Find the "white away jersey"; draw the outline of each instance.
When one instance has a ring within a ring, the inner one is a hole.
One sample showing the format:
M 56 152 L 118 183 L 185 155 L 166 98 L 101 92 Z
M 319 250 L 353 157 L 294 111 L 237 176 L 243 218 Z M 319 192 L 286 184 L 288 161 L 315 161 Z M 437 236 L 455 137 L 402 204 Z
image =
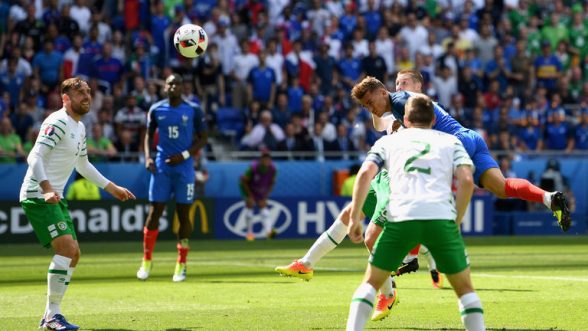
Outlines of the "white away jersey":
M 456 216 L 455 202 L 451 189 L 454 172 L 459 165 L 469 165 L 473 167 L 473 163 L 459 140 L 454 136 L 436 130 L 411 128 L 380 138 L 371 149 L 367 159 L 387 169 L 390 182 L 390 197 L 387 209 L 388 221 L 396 222 L 401 221 L 430 219 L 434 220 L 445 219 L 455 220 Z
M 83 157 L 87 158 L 86 137 L 86 133 L 84 125 L 81 121 L 77 122 L 69 116 L 64 108 L 56 111 L 46 118 L 42 124 L 37 138 L 31 154 L 42 155 L 46 155 L 42 159 L 46 176 L 55 191 L 62 197 L 65 186 L 74 169 L 77 164 L 79 158 Z M 39 185 L 39 181 L 33 174 L 33 170 L 30 163 L 20 190 L 20 201 L 24 200 L 28 198 L 43 198 L 42 191 Z M 51 149 L 45 153 L 39 149 Z

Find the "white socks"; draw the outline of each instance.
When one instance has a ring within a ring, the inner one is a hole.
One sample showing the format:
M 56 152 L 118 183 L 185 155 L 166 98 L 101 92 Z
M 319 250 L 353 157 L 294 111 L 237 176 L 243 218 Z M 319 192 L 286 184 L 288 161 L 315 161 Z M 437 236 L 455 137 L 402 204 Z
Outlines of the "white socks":
M 252 234 L 253 232 L 253 209 L 246 208 L 245 213 L 245 217 L 247 225 L 247 232 L 248 234 Z
M 422 244 L 419 251 L 427 258 L 429 267 L 429 271 L 436 270 L 436 263 L 432 255 L 428 249 L 428 248 L 423 245 Z
M 459 298 L 458 303 L 459 309 L 461 316 L 462 321 L 467 331 L 482 331 L 486 330 L 484 322 L 482 305 L 479 297 L 475 292 L 471 292 L 466 294 Z
M 373 304 L 375 300 L 376 292 L 375 288 L 368 283 L 362 283 L 356 290 L 353 295 L 350 307 L 346 330 L 348 331 L 363 330 L 368 319 L 369 318 L 373 308 Z
M 543 195 L 543 202 L 545 206 L 549 209 L 551 209 L 551 204 L 553 195 L 557 192 L 549 192 L 545 191 Z
M 302 263 L 307 267 L 311 268 L 324 256 L 335 248 L 346 236 L 347 227 L 340 219 L 336 219 L 334 223 L 324 232 L 321 235 L 307 252 L 305 256 L 299 260 Z
M 413 255 L 409 253 L 410 254 L 407 254 L 403 260 L 402 264 L 403 263 L 406 264 L 410 262 L 419 256 L 417 255 Z
M 394 294 L 394 287 L 393 285 L 394 277 L 392 276 L 389 277 L 388 276 L 380 288 L 380 293 L 384 294 L 385 296 L 389 298 L 393 296 Z
M 54 255 L 50 264 L 47 276 L 48 287 L 46 308 L 45 313 L 45 319 L 51 319 L 56 314 L 61 314 L 60 308 L 60 304 L 71 278 L 74 268 L 70 268 L 71 259 L 64 256 Z
M 268 234 L 272 231 L 273 225 L 272 221 L 269 216 L 270 214 L 269 209 L 266 207 L 265 207 L 261 209 L 260 214 L 261 215 L 262 223 L 263 224 L 265 229 L 265 233 Z

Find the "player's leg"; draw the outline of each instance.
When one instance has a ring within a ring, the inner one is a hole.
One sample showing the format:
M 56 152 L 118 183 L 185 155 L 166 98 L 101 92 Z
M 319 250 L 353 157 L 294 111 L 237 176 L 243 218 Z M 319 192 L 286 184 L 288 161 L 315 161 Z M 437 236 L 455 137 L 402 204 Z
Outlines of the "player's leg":
M 387 222 L 387 207 L 389 199 L 389 181 L 387 171 L 383 170 L 377 174 L 371 183 L 370 189 L 375 193 L 376 206 L 371 210 L 366 208 L 366 213 L 372 211 L 370 221 L 365 232 L 364 242 L 369 252 L 372 252 L 375 243 Z M 385 279 L 380 288 L 380 294 L 378 295 L 376 307 L 371 319 L 375 321 L 384 319 L 390 314 L 390 310 L 397 301 L 397 293 L 393 274 Z
M 567 231 L 571 224 L 570 211 L 568 207 L 567 199 L 562 192 L 548 192 L 534 185 L 525 179 L 517 178 L 511 178 L 505 179 L 497 163 L 491 155 L 485 142 L 481 136 L 473 131 L 469 131 L 469 137 L 460 139 L 466 148 L 476 168 L 474 174 L 474 178 L 476 182 L 499 198 L 506 198 L 511 197 L 533 202 L 543 203 L 546 207 L 551 209 L 557 219 L 559 225 L 563 231 Z
M 45 312 L 41 320 L 40 327 L 57 329 L 62 328 L 66 330 L 78 330 L 78 326 L 70 323 L 62 316 L 60 305 L 67 289 L 72 275 L 79 260 L 80 252 L 74 227 L 67 209 L 67 204 L 64 199 L 57 204 L 47 204 L 43 199 L 26 199 L 21 204 L 24 211 L 31 224 L 38 239 L 44 247 L 52 247 L 55 253 L 49 265 L 47 276 L 47 299 Z
M 267 199 L 263 198 L 265 199 L 260 199 L 257 203 L 259 207 L 262 224 L 264 228 L 264 231 L 268 239 L 273 239 L 275 236 L 275 230 L 273 227 L 273 221 L 270 217 L 270 213 L 268 208 L 267 205 Z
M 254 197 L 247 193 L 247 191 L 243 188 L 243 184 L 239 182 L 239 187 L 241 195 L 243 198 L 245 205 L 245 217 L 247 229 L 246 240 L 251 241 L 255 240 L 255 236 L 253 232 L 253 220 L 254 214 L 253 209 L 255 205 L 255 201 Z
M 278 266 L 274 270 L 282 275 L 298 277 L 309 281 L 313 276 L 313 268 L 320 259 L 337 247 L 340 242 L 346 237 L 347 226 L 349 221 L 350 205 L 347 205 L 339 214 L 333 224 L 324 232 L 318 238 L 307 252 L 301 259 L 295 260 L 290 265 Z
M 190 221 L 190 211 L 194 198 L 195 190 L 194 192 L 195 174 L 190 163 L 189 167 L 180 165 L 175 170 L 176 173 L 173 180 L 174 194 L 176 201 L 176 212 L 178 216 L 179 225 L 177 237 L 178 241 L 176 246 L 178 251 L 178 256 L 172 280 L 175 282 L 180 282 L 185 280 L 187 271 L 187 257 L 189 250 L 189 239 L 193 229 L 193 225 Z
M 376 296 L 376 292 L 390 275 L 391 271 L 396 269 L 401 262 L 406 253 L 418 242 L 418 232 L 412 231 L 415 225 L 414 222 L 401 222 L 397 223 L 388 223 L 382 232 L 374 246 L 369 259 L 369 264 L 367 268 L 363 283 L 358 287 L 353 296 L 347 323 L 347 330 L 362 330 L 372 310 Z M 388 315 L 392 308 L 399 300 L 395 295 L 395 300 L 391 302 L 386 315 L 379 319 L 382 319 Z
M 175 282 L 180 282 L 185 280 L 187 271 L 187 256 L 190 249 L 189 242 L 189 238 L 193 230 L 193 227 L 190 221 L 189 214 L 191 206 L 190 204 L 181 203 L 177 203 L 176 207 L 179 223 L 179 227 L 177 236 L 178 240 L 176 247 L 178 252 L 178 256 L 172 280 Z
M 171 196 L 172 183 L 167 173 L 157 172 L 150 175 L 149 192 L 149 197 L 150 205 L 143 230 L 143 257 L 141 265 L 136 275 L 138 279 L 143 280 L 147 279 L 152 268 L 152 255 L 157 239 L 159 231 L 159 221 L 165 209 L 165 204 Z
M 143 256 L 141 265 L 136 275 L 138 279 L 143 280 L 147 279 L 152 268 L 152 256 L 159 232 L 159 221 L 165 209 L 165 203 L 161 202 L 152 202 L 151 201 L 143 230 Z
M 460 313 L 462 317 L 462 321 L 467 330 L 485 330 L 482 305 L 480 299 L 474 290 L 471 280 L 469 266 L 469 259 L 466 252 L 464 243 L 460 233 L 459 228 L 453 221 L 432 220 L 424 223 L 426 227 L 424 234 L 423 244 L 427 246 L 437 262 L 439 271 L 445 273 L 457 296 Z
M 441 273 L 437 270 L 436 262 L 432 255 L 426 246 L 422 245 L 418 245 L 420 246 L 420 253 L 422 253 L 427 259 L 429 267 L 429 271 L 431 275 L 432 283 L 434 288 L 442 288 L 443 286 L 443 277 Z
M 397 293 L 393 274 L 389 275 L 382 283 L 379 289 L 380 293 L 377 299 L 376 309 L 375 309 L 371 319 L 375 321 L 383 319 L 389 315 L 391 309 L 397 300 Z M 372 252 L 375 243 L 383 229 L 385 220 L 385 209 L 380 209 L 376 206 L 376 211 L 365 231 L 365 236 L 364 243 L 368 251 Z

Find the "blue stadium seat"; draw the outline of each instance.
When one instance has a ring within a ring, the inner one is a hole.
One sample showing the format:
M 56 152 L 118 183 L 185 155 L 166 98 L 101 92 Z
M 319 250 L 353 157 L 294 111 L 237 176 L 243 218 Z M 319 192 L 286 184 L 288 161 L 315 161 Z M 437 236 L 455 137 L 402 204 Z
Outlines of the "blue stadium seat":
M 217 126 L 220 134 L 231 138 L 236 139 L 240 138 L 243 133 L 244 129 L 244 116 L 243 112 L 237 109 L 228 107 L 222 107 L 217 109 L 216 116 Z

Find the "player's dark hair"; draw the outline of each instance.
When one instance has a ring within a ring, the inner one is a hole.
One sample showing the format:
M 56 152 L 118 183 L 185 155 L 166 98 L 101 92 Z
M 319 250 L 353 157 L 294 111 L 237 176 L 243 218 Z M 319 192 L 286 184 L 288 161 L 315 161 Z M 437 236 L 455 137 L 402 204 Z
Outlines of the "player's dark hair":
M 366 76 L 361 82 L 354 86 L 351 92 L 351 96 L 358 102 L 364 97 L 367 92 L 371 92 L 377 90 L 381 88 L 386 89 L 385 85 L 381 81 L 376 78 L 371 76 Z
M 429 125 L 433 120 L 435 116 L 434 111 L 434 106 L 432 100 L 428 97 L 424 95 L 417 95 L 409 98 L 407 101 L 410 107 L 410 111 L 408 113 L 408 121 L 414 124 Z
M 82 85 L 85 81 L 79 77 L 74 77 L 66 79 L 62 82 L 61 87 L 61 94 L 67 94 L 73 89 L 77 90 L 77 89 L 81 88 Z

